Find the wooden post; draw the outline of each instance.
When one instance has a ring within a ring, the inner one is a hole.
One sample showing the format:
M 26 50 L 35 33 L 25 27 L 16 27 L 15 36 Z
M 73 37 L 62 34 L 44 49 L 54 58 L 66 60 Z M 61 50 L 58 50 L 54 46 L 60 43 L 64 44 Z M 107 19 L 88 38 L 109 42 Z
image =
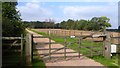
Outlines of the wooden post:
M 27 34 L 26 39 L 26 43 L 25 50 L 26 54 L 25 52 L 26 56 L 26 64 L 29 65 L 30 65 L 29 52 L 29 34 Z
M 21 64 L 23 60 L 23 34 L 21 34 Z
M 90 46 L 90 56 L 92 57 L 93 56 L 92 51 L 93 46 Z
M 117 54 L 118 58 L 117 56 L 118 60 L 118 65 L 120 68 L 120 38 L 118 38 L 118 43 L 119 45 L 117 47 Z M 118 37 L 120 37 L 120 28 L 119 30 Z M 120 2 L 119 1 L 119 3 L 120 3 Z
M 75 29 L 74 31 L 74 37 L 75 35 Z
M 32 65 L 31 64 L 33 60 L 33 35 L 31 34 L 27 34 L 26 41 L 26 62 L 28 65 Z
M 30 61 L 32 64 L 33 57 L 32 53 L 33 55 L 33 47 L 32 49 L 33 45 L 33 35 L 31 34 L 29 34 L 29 49 Z
M 25 52 L 26 56 L 25 54 L 26 58 L 26 64 L 28 64 L 28 58 L 27 60 L 28 54 L 28 44 L 29 46 L 28 42 L 29 44 L 28 39 L 29 38 L 27 33 L 25 40 L 26 40 L 25 48 Z
M 64 57 L 66 60 L 66 36 L 64 39 Z
M 55 34 L 55 29 L 53 32 L 54 36 Z
M 65 37 L 66 35 L 66 29 L 65 31 Z
M 71 30 L 69 30 L 69 36 L 71 36 L 70 33 Z
M 51 61 L 51 39 L 49 35 L 49 58 Z
M 31 34 L 31 62 L 33 62 L 33 34 Z
M 79 47 L 78 45 L 79 51 L 79 59 L 80 57 L 80 50 L 81 42 L 81 38 L 79 36 Z
M 80 33 L 82 37 L 82 32 L 80 32 Z
M 63 30 L 61 30 L 62 34 L 61 32 L 61 36 L 65 36 L 63 34 Z
M 104 56 L 108 59 L 112 58 L 111 57 L 111 46 L 110 39 L 110 35 L 107 33 L 106 39 L 104 36 Z

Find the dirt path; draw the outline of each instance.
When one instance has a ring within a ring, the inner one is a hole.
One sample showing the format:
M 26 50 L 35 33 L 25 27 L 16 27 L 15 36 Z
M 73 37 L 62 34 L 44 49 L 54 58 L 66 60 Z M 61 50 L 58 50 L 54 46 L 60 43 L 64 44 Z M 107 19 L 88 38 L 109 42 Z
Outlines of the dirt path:
M 72 58 L 74 57 L 70 58 L 65 59 L 67 60 L 63 59 L 51 59 L 50 62 L 47 58 L 47 60 L 44 60 L 44 61 L 46 65 L 47 66 L 49 66 L 46 68 L 50 68 L 50 66 L 102 66 L 99 68 L 103 67 L 101 68 L 107 68 L 105 67 L 101 64 L 95 61 L 84 56 L 80 56 L 80 57 L 81 58 L 77 57 Z M 33 38 L 34 42 L 47 42 L 50 40 L 47 38 L 34 38 L 34 40 Z M 59 48 L 64 46 L 60 44 L 59 44 L 53 44 L 52 43 L 51 48 Z M 45 46 L 40 45 L 35 47 L 38 48 L 47 48 L 50 46 L 48 45 L 43 45 Z M 43 36 L 41 35 L 40 35 L 31 31 L 27 30 L 29 33 L 33 34 L 33 36 Z M 48 51 L 39 51 L 38 50 L 39 54 L 44 53 L 48 53 Z M 65 50 L 69 52 L 74 52 L 74 50 L 70 49 Z M 78 53 L 74 53 L 72 54 L 68 54 L 73 56 L 78 55 Z M 65 54 L 61 55 L 63 54 L 59 54 L 57 55 L 51 55 L 54 56 L 62 56 Z M 58 51 L 59 52 L 65 51 L 63 50 L 65 49 Z M 52 42 L 54 42 L 53 39 Z M 100 67 L 95 67 L 98 68 Z

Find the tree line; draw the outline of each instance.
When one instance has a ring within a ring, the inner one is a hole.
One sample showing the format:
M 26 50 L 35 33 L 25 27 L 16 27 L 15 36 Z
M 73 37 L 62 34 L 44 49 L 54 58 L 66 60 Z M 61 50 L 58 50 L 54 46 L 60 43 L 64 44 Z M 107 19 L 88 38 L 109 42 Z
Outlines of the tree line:
M 80 20 L 76 20 L 68 19 L 67 21 L 63 21 L 59 23 L 50 22 L 46 22 L 34 21 L 29 21 L 31 22 L 24 21 L 24 23 L 25 23 L 27 27 L 34 28 L 55 28 L 66 29 L 81 30 L 97 30 L 106 29 L 107 27 L 111 27 L 111 24 L 109 22 L 110 19 L 104 16 L 100 17 L 94 17 L 90 20 L 86 20 L 82 19 Z

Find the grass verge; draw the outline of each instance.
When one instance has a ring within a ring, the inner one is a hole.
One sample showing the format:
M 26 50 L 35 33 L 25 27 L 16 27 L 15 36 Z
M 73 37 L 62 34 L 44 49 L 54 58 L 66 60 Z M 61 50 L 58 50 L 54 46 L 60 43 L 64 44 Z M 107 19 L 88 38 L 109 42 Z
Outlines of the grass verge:
M 46 68 L 45 64 L 42 59 L 41 60 L 39 56 L 33 56 L 33 59 L 32 68 Z M 37 53 L 37 51 L 34 51 L 34 53 Z

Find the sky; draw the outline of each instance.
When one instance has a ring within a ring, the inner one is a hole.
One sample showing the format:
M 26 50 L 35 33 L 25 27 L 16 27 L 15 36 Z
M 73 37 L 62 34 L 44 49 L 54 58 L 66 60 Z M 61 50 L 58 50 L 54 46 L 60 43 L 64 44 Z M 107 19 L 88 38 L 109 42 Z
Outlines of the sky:
M 27 21 L 44 21 L 50 19 L 51 19 L 57 23 L 61 22 L 61 21 L 70 19 L 77 20 L 83 19 L 88 20 L 89 20 L 93 17 L 98 17 L 105 16 L 109 18 L 110 18 L 110 22 L 112 25 L 111 29 L 112 28 L 114 29 L 118 28 L 118 1 L 116 0 L 117 1 L 109 0 L 109 1 L 107 0 L 102 2 L 102 0 L 101 1 L 100 3 L 98 0 L 91 0 L 77 1 L 79 2 L 75 1 L 71 2 L 70 1 L 66 2 L 62 1 L 58 2 L 54 1 L 55 2 L 50 2 L 46 0 L 41 2 L 41 1 L 32 0 L 28 0 L 30 1 L 18 2 L 17 9 L 18 10 L 20 11 L 22 20 Z

